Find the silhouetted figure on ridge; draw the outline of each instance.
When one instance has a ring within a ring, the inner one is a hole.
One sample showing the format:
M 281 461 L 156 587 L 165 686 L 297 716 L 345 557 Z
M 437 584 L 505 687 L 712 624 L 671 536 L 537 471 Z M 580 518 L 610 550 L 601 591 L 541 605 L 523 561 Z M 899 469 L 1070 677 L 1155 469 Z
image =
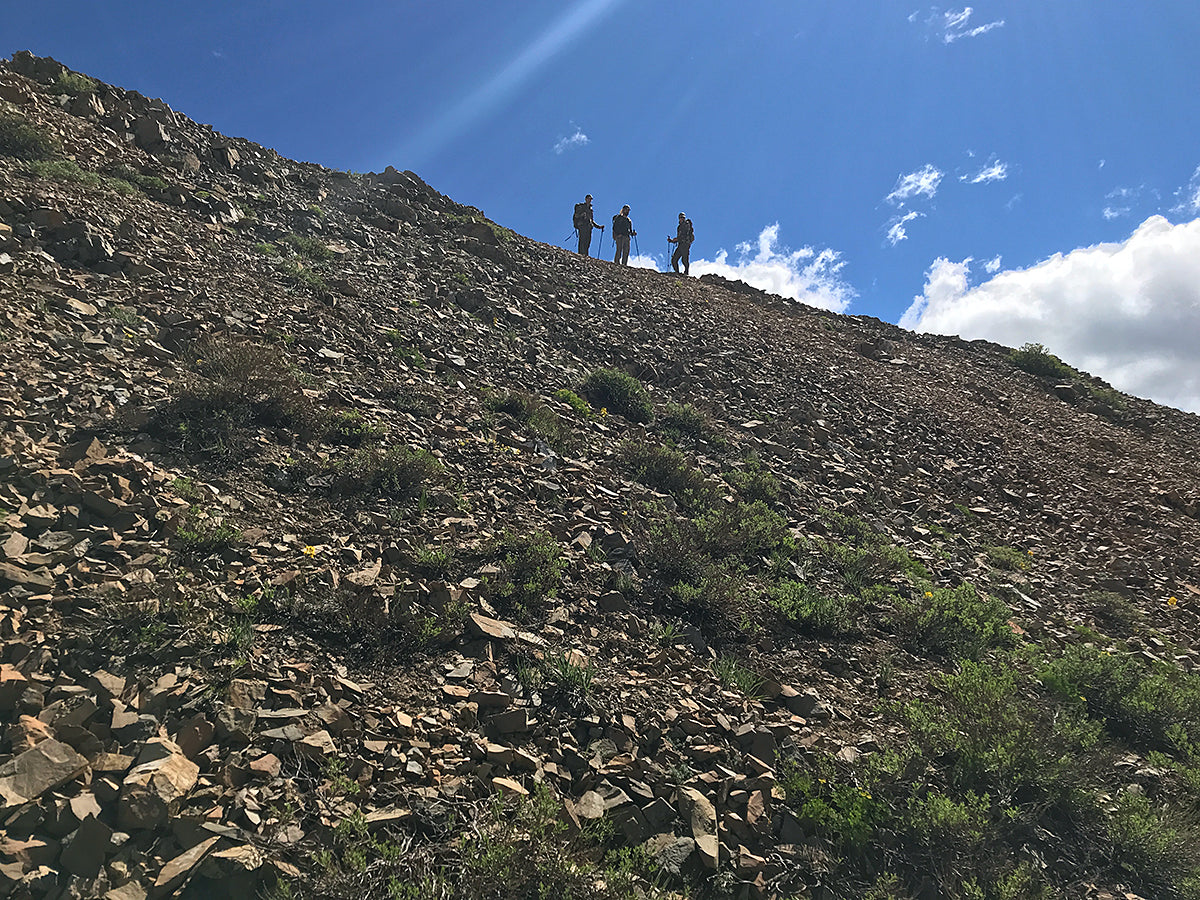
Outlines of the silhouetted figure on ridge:
M 582 255 L 589 257 L 592 228 L 599 228 L 602 232 L 605 227 L 594 222 L 592 206 L 592 195 L 588 194 L 583 202 L 576 204 L 574 208 L 573 223 L 578 233 L 578 252 Z
M 612 222 L 613 230 L 612 238 L 615 250 L 613 262 L 628 266 L 631 237 L 636 234 L 629 217 L 630 207 L 627 203 L 622 208 L 619 214 L 613 216 Z
M 694 229 L 691 221 L 682 211 L 678 217 L 677 234 L 675 238 L 668 237 L 668 243 L 675 243 L 677 246 L 671 258 L 671 263 L 675 273 L 679 274 L 679 261 L 683 261 L 685 277 L 689 274 L 690 258 L 690 247 L 694 240 Z

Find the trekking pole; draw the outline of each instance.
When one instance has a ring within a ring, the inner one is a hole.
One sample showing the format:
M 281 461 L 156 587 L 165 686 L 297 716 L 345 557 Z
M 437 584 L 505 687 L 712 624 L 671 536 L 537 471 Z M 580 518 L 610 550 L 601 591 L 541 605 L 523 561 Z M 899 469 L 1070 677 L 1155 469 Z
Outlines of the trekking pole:
M 601 232 L 601 237 L 598 252 L 597 258 L 599 258 L 603 252 L 603 242 L 605 231 L 602 225 L 600 228 Z
M 638 247 L 638 243 L 636 237 L 636 233 L 633 237 L 636 255 L 640 257 L 640 248 Z
M 564 239 L 564 246 L 570 246 L 565 242 L 569 242 L 573 235 L 577 236 L 577 229 L 573 229 L 573 231 L 567 235 Z

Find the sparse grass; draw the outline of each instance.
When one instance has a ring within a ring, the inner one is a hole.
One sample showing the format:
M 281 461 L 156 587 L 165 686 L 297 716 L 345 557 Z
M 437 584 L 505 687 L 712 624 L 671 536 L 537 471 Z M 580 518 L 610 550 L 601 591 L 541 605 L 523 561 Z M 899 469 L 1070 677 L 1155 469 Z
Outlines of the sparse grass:
M 487 397 L 483 404 L 492 411 L 507 416 L 537 437 L 541 438 L 554 447 L 561 448 L 569 430 L 556 412 L 535 396 L 520 391 L 509 391 L 504 393 Z
M 281 238 L 281 243 L 286 244 L 298 255 L 310 260 L 321 262 L 331 259 L 333 254 L 329 247 L 318 239 L 310 236 L 291 233 Z
M 380 425 L 372 423 L 358 410 L 342 409 L 333 412 L 329 417 L 328 436 L 334 442 L 353 447 L 359 447 L 381 441 L 386 435 L 385 429 Z
M 294 260 L 281 260 L 278 265 L 278 270 L 282 275 L 295 284 L 306 287 L 314 291 L 319 296 L 328 296 L 331 292 L 328 284 L 319 273 L 298 263 Z
M 653 404 L 649 395 L 639 381 L 631 375 L 612 369 L 598 369 L 589 374 L 580 387 L 578 393 L 585 397 L 594 408 L 605 408 L 611 413 L 619 414 L 633 422 L 648 423 L 654 419 Z
M 178 528 L 174 536 L 174 543 L 181 558 L 190 561 L 200 561 L 232 547 L 240 535 L 240 530 L 194 506 L 189 509 L 184 525 Z
M 323 432 L 325 416 L 304 393 L 300 375 L 277 348 L 251 343 L 215 339 L 194 347 L 188 373 L 173 385 L 173 399 L 152 419 L 151 428 L 187 452 L 201 452 L 226 462 L 251 452 L 249 431 L 263 427 L 282 428 L 301 438 Z
M 763 678 L 745 665 L 737 657 L 727 654 L 721 654 L 711 665 L 712 672 L 722 684 L 730 688 L 735 688 L 748 697 L 755 698 L 759 696 L 763 685 Z

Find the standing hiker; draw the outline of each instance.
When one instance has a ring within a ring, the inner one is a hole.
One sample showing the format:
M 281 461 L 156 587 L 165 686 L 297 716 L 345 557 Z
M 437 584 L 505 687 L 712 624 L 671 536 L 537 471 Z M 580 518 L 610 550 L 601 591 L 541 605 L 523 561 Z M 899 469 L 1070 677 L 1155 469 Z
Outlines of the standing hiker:
M 589 256 L 592 228 L 599 228 L 603 231 L 604 227 L 594 222 L 592 207 L 592 195 L 588 194 L 583 202 L 576 204 L 574 208 L 573 223 L 578 233 L 578 253 L 585 256 Z
M 681 259 L 684 266 L 684 276 L 688 275 L 690 262 L 689 258 L 690 247 L 694 240 L 694 232 L 691 220 L 687 218 L 682 211 L 678 217 L 677 234 L 675 238 L 668 237 L 668 243 L 675 243 L 677 246 L 671 258 L 671 263 L 675 273 L 679 274 L 679 263 Z
M 627 203 L 622 208 L 619 214 L 613 216 L 612 222 L 613 226 L 613 233 L 612 237 L 615 248 L 614 262 L 627 266 L 630 252 L 630 245 L 631 237 L 635 234 L 629 217 L 630 207 Z

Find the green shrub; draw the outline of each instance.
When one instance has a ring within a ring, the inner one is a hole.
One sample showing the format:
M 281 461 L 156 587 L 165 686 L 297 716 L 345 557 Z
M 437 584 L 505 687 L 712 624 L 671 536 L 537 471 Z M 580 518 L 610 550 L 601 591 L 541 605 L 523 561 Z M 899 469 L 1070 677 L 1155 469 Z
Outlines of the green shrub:
M 1126 653 L 1110 653 L 1093 646 L 1072 645 L 1059 657 L 1046 663 L 1040 673 L 1041 680 L 1051 692 L 1068 703 L 1082 708 L 1089 717 L 1101 723 L 1109 734 L 1144 752 L 1161 750 L 1193 763 L 1200 763 L 1200 675 L 1186 672 L 1165 663 L 1149 663 Z
M 647 423 L 653 420 L 653 405 L 649 395 L 637 379 L 625 373 L 610 369 L 599 369 L 589 374 L 579 389 L 579 393 L 586 397 L 593 407 L 606 409 L 612 413 L 619 414 L 633 422 Z
M 314 261 L 325 261 L 332 258 L 333 252 L 320 240 L 309 236 L 292 233 L 283 237 L 281 242 L 288 245 L 299 255 Z
M 767 603 L 791 626 L 801 632 L 814 634 L 835 635 L 846 632 L 851 626 L 852 599 L 844 595 L 830 596 L 800 582 L 783 581 L 770 588 L 767 595 Z
M 1067 380 L 1078 374 L 1074 369 L 1067 365 L 1058 357 L 1050 352 L 1040 343 L 1026 343 L 1019 349 L 1009 351 L 1009 360 L 1019 368 L 1033 375 L 1063 380 Z
M 795 551 L 796 545 L 785 519 L 760 500 L 749 503 L 738 501 L 731 504 L 722 504 L 700 513 L 695 519 L 698 536 L 705 551 L 717 560 L 735 557 L 750 564 L 778 552 L 789 554 Z
M 0 155 L 8 156 L 27 161 L 48 160 L 58 155 L 60 148 L 58 142 L 18 114 L 0 110 Z
M 230 548 L 241 535 L 239 530 L 199 511 L 197 507 L 191 506 L 188 511 L 185 522 L 175 533 L 175 544 L 180 555 L 186 559 L 196 561 L 204 559 Z
M 655 420 L 657 427 L 669 440 L 678 441 L 684 438 L 697 439 L 709 436 L 713 430 L 707 416 L 690 404 L 682 404 L 670 403 L 665 406 Z
M 260 242 L 255 244 L 252 248 L 254 252 L 267 257 L 274 257 L 279 255 L 280 251 L 273 243 L 267 242 Z
M 71 160 L 61 159 L 36 159 L 27 163 L 26 168 L 30 173 L 42 178 L 59 182 L 81 184 L 88 187 L 100 187 L 103 183 L 101 176 L 96 173 L 81 168 L 78 164 Z
M 781 769 L 780 786 L 784 792 L 787 804 L 794 812 L 805 831 L 828 840 L 839 850 L 862 850 L 882 826 L 888 822 L 889 812 L 886 804 L 873 796 L 872 791 L 840 775 L 836 761 L 828 753 L 813 753 L 801 758 L 787 759 Z
M 292 260 L 283 260 L 278 265 L 278 271 L 295 284 L 307 287 L 322 297 L 328 296 L 331 292 L 327 282 L 320 274 Z
M 508 416 L 521 425 L 534 435 L 541 438 L 554 446 L 560 446 L 569 431 L 555 411 L 546 405 L 539 399 L 527 393 L 518 391 L 510 391 L 503 394 L 489 397 L 485 400 L 485 406 L 495 412 Z
M 744 500 L 751 502 L 760 500 L 770 505 L 778 504 L 782 494 L 782 487 L 778 479 L 756 458 L 747 459 L 744 469 L 735 469 L 725 473 L 723 477 Z
M 591 406 L 588 402 L 573 391 L 563 388 L 555 391 L 552 396 L 557 400 L 567 404 L 578 415 L 585 418 L 589 418 L 594 414 Z
M 85 75 L 67 70 L 59 73 L 55 81 L 55 87 L 59 92 L 74 95 L 94 93 L 98 85 L 96 81 Z
M 407 447 L 383 447 L 371 445 L 360 448 L 327 464 L 327 471 L 332 477 L 332 485 L 335 492 L 344 495 L 358 494 L 406 499 L 417 496 L 425 484 L 443 473 L 444 468 L 438 459 L 424 449 L 415 450 Z
M 709 630 L 712 635 L 726 640 L 745 628 L 759 604 L 759 598 L 748 581 L 740 565 L 704 563 L 698 577 L 693 576 L 691 581 L 681 581 L 670 588 L 669 592 L 684 619 Z
M 1008 621 L 1011 615 L 1007 606 L 993 598 L 981 599 L 971 585 L 965 583 L 954 589 L 942 588 L 928 591 L 915 600 L 899 600 L 891 619 L 893 625 L 913 645 L 940 656 L 977 660 L 987 649 L 1012 646 L 1016 637 Z
M 711 665 L 713 673 L 724 686 L 737 689 L 746 696 L 753 699 L 760 696 L 764 681 L 762 677 L 746 666 L 735 656 L 728 654 L 721 654 Z
M 383 427 L 372 423 L 358 410 L 341 409 L 330 414 L 328 436 L 332 441 L 349 446 L 357 447 L 381 440 L 385 434 Z
M 498 540 L 495 554 L 500 572 L 488 578 L 489 594 L 497 608 L 504 614 L 526 619 L 542 609 L 550 599 L 555 598 L 567 565 L 560 546 L 548 532 L 517 533 L 505 532 Z
M 1114 857 L 1120 861 L 1122 869 L 1131 874 L 1140 893 L 1157 898 L 1178 898 L 1182 900 L 1197 900 L 1200 896 L 1200 864 L 1197 860 L 1196 848 L 1200 843 L 1200 832 L 1195 815 L 1152 802 L 1144 796 L 1126 792 L 1119 796 L 1108 823 L 1108 833 L 1113 845 Z
M 715 499 L 717 491 L 702 472 L 690 464 L 686 456 L 678 450 L 662 446 L 629 441 L 622 444 L 618 449 L 618 458 L 629 470 L 634 479 L 652 488 L 669 494 L 685 509 L 703 508 Z
M 1030 568 L 1030 559 L 1029 554 L 1008 546 L 996 546 L 987 548 L 987 560 L 992 567 L 1005 571 L 1024 571 Z

